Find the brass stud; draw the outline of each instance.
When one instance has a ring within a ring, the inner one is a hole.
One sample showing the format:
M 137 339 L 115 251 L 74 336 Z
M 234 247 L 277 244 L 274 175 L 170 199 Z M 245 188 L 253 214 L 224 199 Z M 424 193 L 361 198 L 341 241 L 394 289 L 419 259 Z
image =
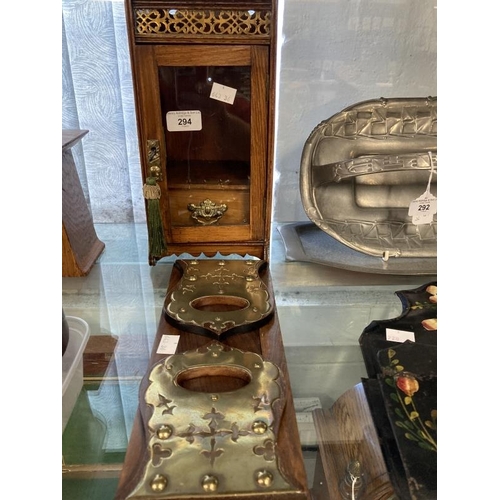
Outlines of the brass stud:
M 254 368 L 258 369 L 262 367 L 261 366 L 259 363 L 254 363 Z
M 211 396 L 211 400 L 213 401 L 217 401 L 219 398 L 220 397 L 216 394 L 212 394 Z
M 161 492 L 166 488 L 168 483 L 167 478 L 160 474 L 158 474 L 151 480 L 150 485 L 151 489 L 155 492 Z
M 217 491 L 218 487 L 218 480 L 216 476 L 210 475 L 204 475 L 201 482 L 202 487 L 205 492 L 213 492 Z
M 268 471 L 264 469 L 263 470 L 257 471 L 256 477 L 256 481 L 259 487 L 267 488 L 270 487 L 273 481 L 273 475 Z
M 255 279 L 254 276 L 248 275 L 246 277 L 246 281 L 249 282 L 255 281 L 253 280 Z
M 166 425 L 161 425 L 157 431 L 157 435 L 159 439 L 164 440 L 169 438 L 172 434 L 172 429 L 170 426 Z
M 187 279 L 190 281 L 195 281 L 197 280 L 197 276 L 193 275 L 189 275 L 188 277 L 187 275 Z
M 225 261 L 219 261 L 219 265 L 222 266 L 226 265 L 225 264 Z
M 258 420 L 252 424 L 252 429 L 255 434 L 262 434 L 266 432 L 268 427 L 266 423 L 262 421 Z

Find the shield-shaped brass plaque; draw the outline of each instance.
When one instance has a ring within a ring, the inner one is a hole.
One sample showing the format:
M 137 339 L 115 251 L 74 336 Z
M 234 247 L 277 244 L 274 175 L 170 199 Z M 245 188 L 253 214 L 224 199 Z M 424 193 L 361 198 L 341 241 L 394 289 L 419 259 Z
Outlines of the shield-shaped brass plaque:
M 208 334 L 218 338 L 227 333 L 255 330 L 270 319 L 274 310 L 269 293 L 259 274 L 260 270 L 266 263 L 261 260 L 252 260 L 194 259 L 194 260 L 176 260 L 176 265 L 181 268 L 183 275 L 176 288 L 167 294 L 163 309 L 166 319 L 177 328 L 197 333 Z

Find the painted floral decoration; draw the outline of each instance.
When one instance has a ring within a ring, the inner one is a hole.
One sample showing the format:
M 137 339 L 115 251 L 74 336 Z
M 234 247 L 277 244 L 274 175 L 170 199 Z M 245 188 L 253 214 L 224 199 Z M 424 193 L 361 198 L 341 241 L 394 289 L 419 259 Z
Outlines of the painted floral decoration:
M 390 366 L 384 368 L 385 383 L 394 388 L 395 392 L 390 393 L 390 397 L 399 405 L 395 408 L 397 418 L 394 424 L 403 429 L 406 438 L 417 443 L 421 448 L 437 452 L 437 442 L 428 430 L 437 431 L 437 409 L 431 410 L 430 415 L 426 418 L 420 414 L 414 400 L 414 396 L 419 390 L 420 386 L 416 375 L 405 370 L 400 364 L 399 360 L 395 358 L 396 352 L 392 349 L 388 349 L 388 355 Z
M 420 302 L 418 301 L 413 304 L 410 309 L 414 310 L 421 309 L 436 309 L 437 314 L 437 286 L 433 285 L 428 285 L 426 291 L 429 295 L 428 300 L 424 302 Z M 421 323 L 424 328 L 428 331 L 437 331 L 437 317 L 432 318 L 428 318 L 424 319 Z
M 402 373 L 395 376 L 396 384 L 397 388 L 399 389 L 408 396 L 411 397 L 419 390 L 419 384 L 416 378 L 410 373 L 406 372 L 402 372 Z

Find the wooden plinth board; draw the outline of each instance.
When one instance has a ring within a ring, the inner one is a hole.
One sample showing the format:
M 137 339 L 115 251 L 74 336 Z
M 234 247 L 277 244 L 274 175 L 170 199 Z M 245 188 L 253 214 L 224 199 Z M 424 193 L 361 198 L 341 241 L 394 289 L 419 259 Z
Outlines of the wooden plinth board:
M 210 489 L 210 485 L 196 493 L 189 492 L 185 494 L 169 493 L 168 485 L 161 491 L 153 491 L 148 495 L 133 498 L 169 498 L 196 499 L 215 498 L 219 499 L 252 498 L 267 499 L 310 500 L 295 413 L 278 317 L 275 310 L 267 323 L 255 329 L 242 333 L 229 334 L 222 338 L 215 339 L 209 335 L 203 335 L 182 330 L 167 320 L 163 314 L 160 320 L 150 362 L 149 368 L 170 356 L 157 353 L 159 344 L 164 335 L 180 336 L 176 354 L 203 350 L 214 342 L 220 342 L 225 350 L 238 350 L 257 354 L 266 362 L 274 364 L 279 370 L 280 397 L 273 405 L 273 411 L 277 416 L 274 432 L 275 437 L 274 446 L 275 464 L 277 464 L 281 477 L 290 487 L 274 490 L 270 487 L 256 485 L 253 490 L 237 492 L 223 491 L 223 489 Z M 145 468 L 151 465 L 151 453 L 148 449 L 148 435 L 146 416 L 153 411 L 146 408 L 143 395 L 151 382 L 145 377 L 141 386 L 139 398 L 139 407 L 134 423 L 115 500 L 124 500 L 137 494 L 137 486 L 143 478 Z M 192 380 L 190 390 L 208 393 L 214 390 L 212 384 L 215 384 L 221 392 L 235 390 L 234 383 L 225 377 L 211 377 L 210 390 L 202 387 L 205 382 L 201 380 Z M 270 275 L 266 265 L 260 271 L 260 278 L 267 288 L 274 307 L 274 297 Z M 182 278 L 182 268 L 174 264 L 167 294 L 174 289 Z M 174 471 L 174 455 L 162 462 L 163 472 L 168 476 L 170 462 Z M 204 474 L 200 469 L 200 480 Z M 228 382 L 231 386 L 224 387 Z

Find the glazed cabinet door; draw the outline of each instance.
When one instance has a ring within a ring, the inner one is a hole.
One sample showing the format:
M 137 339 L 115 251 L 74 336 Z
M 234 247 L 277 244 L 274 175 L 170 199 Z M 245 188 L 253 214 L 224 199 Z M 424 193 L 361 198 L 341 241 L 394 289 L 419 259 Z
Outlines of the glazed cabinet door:
M 264 45 L 177 44 L 173 45 L 143 45 L 136 47 L 136 99 L 144 179 L 154 176 L 161 191 L 160 210 L 167 249 L 166 255 L 185 251 L 194 254 L 198 251 L 205 253 L 251 251 L 251 244 L 255 245 L 257 257 L 266 237 L 268 164 L 268 94 L 269 48 Z

